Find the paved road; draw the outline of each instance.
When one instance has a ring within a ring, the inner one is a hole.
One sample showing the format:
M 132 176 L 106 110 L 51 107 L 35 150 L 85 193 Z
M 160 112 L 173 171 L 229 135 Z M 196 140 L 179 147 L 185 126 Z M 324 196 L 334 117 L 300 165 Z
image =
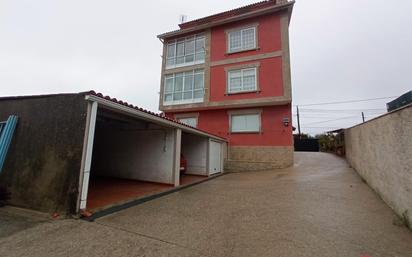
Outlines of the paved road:
M 73 220 L 52 221 L 41 222 L 24 230 L 0 239 L 0 256 L 180 256 L 297 256 L 314 257 L 325 256 L 354 257 L 366 255 L 373 257 L 412 256 L 412 232 L 405 228 L 395 225 L 396 216 L 342 159 L 329 154 L 319 153 L 297 153 L 294 168 L 276 171 L 229 174 L 199 185 L 100 219 L 92 223 Z

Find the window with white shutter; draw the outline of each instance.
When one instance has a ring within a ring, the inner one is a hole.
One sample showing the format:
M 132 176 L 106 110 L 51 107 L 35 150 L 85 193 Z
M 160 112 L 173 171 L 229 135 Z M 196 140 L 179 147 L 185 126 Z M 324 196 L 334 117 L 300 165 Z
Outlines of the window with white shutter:
M 178 121 L 182 123 L 196 128 L 197 126 L 197 118 L 195 117 L 189 117 L 185 118 L 178 118 Z
M 256 132 L 260 132 L 261 122 L 261 120 L 260 113 L 253 113 L 249 114 L 234 114 L 230 115 L 231 132 L 235 133 Z

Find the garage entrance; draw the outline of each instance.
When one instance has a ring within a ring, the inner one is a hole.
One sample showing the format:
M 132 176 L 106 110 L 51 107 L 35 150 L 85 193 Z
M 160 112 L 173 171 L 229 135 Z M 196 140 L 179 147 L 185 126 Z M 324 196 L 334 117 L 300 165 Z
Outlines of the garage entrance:
M 110 98 L 97 95 L 88 95 L 85 99 L 89 101 L 87 115 L 86 131 L 83 148 L 83 154 L 80 181 L 79 210 L 88 211 L 92 213 L 111 207 L 126 205 L 137 200 L 151 198 L 165 193 L 180 185 L 184 186 L 204 180 L 210 175 L 223 170 L 210 172 L 210 144 L 212 139 L 220 143 L 220 156 L 223 152 L 222 148 L 226 143 L 224 139 L 212 135 L 169 119 Z M 222 155 L 219 160 L 223 162 Z
M 174 130 L 170 128 L 160 126 L 143 120 L 135 119 L 104 109 L 99 109 L 97 115 L 91 168 L 90 172 L 89 191 L 87 198 L 87 210 L 95 210 L 147 195 L 160 192 L 174 187 L 174 176 L 173 166 L 174 154 Z
M 181 181 L 186 179 L 187 177 L 195 179 L 197 177 L 201 179 L 202 177 L 206 177 L 217 174 L 223 172 L 224 150 L 224 144 L 221 142 L 213 140 L 207 137 L 204 137 L 188 133 L 182 133 L 181 148 L 182 157 L 186 160 L 187 164 L 187 168 L 185 172 L 181 172 Z
M 207 160 L 208 138 L 195 135 L 187 133 L 182 133 L 181 144 L 181 161 L 180 184 L 184 185 L 185 184 L 192 183 L 203 179 L 208 176 L 207 164 Z

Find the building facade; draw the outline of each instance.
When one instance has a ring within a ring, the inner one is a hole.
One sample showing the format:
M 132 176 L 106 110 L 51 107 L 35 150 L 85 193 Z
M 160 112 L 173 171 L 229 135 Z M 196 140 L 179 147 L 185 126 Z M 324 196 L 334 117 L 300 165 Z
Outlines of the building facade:
M 293 164 L 293 144 L 291 120 L 291 85 L 289 43 L 289 24 L 294 2 L 285 0 L 270 0 L 253 4 L 236 9 L 180 24 L 178 30 L 158 35 L 164 44 L 159 108 L 168 117 L 228 139 L 229 144 L 228 154 L 225 166 L 227 170 L 260 170 L 286 167 Z

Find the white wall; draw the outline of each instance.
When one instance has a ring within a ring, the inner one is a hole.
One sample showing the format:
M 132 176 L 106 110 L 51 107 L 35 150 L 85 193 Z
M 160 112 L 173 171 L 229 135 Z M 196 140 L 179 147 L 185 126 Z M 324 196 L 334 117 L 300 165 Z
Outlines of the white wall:
M 162 183 L 174 184 L 173 173 L 174 143 L 174 138 L 173 129 L 153 130 L 146 130 L 116 129 L 98 126 L 96 130 L 95 145 L 93 155 L 93 163 L 91 175 L 100 175 Z
M 352 166 L 397 214 L 409 221 L 410 226 L 412 226 L 412 123 L 412 106 L 386 115 L 349 129 L 345 130 L 345 144 L 347 160 Z
M 208 138 L 206 138 L 194 135 L 183 133 L 182 136 L 182 144 L 181 151 L 185 158 L 188 162 L 188 166 L 186 174 L 201 175 L 208 175 L 207 168 L 207 156 L 208 142 Z

